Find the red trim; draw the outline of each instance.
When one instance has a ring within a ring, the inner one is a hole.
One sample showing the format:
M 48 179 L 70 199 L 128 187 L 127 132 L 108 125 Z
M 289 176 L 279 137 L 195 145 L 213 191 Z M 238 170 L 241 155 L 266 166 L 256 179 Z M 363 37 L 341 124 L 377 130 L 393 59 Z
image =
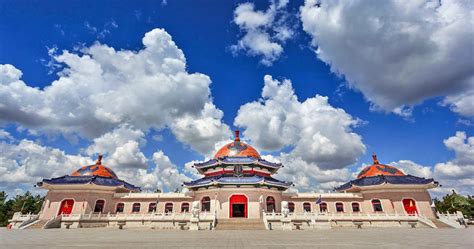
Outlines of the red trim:
M 222 170 L 218 171 L 209 173 L 204 173 L 204 176 L 208 177 L 220 175 L 225 174 L 231 174 L 235 171 L 231 170 Z M 253 174 L 261 176 L 265 176 L 267 177 L 272 175 L 270 173 L 266 173 L 258 171 L 254 171 L 253 169 L 251 170 L 243 170 L 243 173 L 246 174 Z
M 248 200 L 246 196 L 244 195 L 233 195 L 230 197 L 229 204 L 229 217 L 232 218 L 233 211 L 232 208 L 233 204 L 244 204 L 244 217 L 247 218 L 248 216 Z

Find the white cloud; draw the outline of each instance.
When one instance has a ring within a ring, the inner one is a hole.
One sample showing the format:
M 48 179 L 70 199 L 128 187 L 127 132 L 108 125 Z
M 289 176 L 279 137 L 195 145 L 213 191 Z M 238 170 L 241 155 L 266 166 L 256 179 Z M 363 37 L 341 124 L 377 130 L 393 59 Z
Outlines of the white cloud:
M 269 7 L 265 12 L 256 10 L 253 3 L 246 2 L 238 5 L 234 12 L 234 22 L 241 30 L 244 34 L 236 45 L 230 46 L 234 54 L 240 51 L 245 51 L 251 56 L 261 56 L 261 63 L 267 66 L 269 66 L 280 57 L 283 51 L 283 44 L 294 35 L 294 32 L 288 23 L 288 14 L 284 9 L 288 3 L 288 0 L 282 0 L 278 1 L 271 1 Z
M 333 189 L 351 180 L 351 173 L 347 168 L 339 169 L 322 169 L 316 164 L 307 162 L 299 158 L 286 153 L 282 153 L 278 156 L 265 155 L 262 157 L 271 162 L 280 162 L 284 165 L 274 177 L 278 179 L 293 182 L 298 190 L 303 191 L 332 191 Z
M 33 185 L 43 178 L 58 177 L 70 173 L 91 161 L 91 158 L 73 155 L 69 155 L 58 149 L 40 145 L 30 140 L 23 139 L 17 143 L 11 143 L 0 140 L 0 151 L 3 151 L 0 155 L 0 189 L 9 192 L 18 192 L 14 189 L 33 189 Z
M 452 110 L 466 116 L 472 116 L 473 107 L 474 69 L 472 38 L 474 34 L 474 21 L 472 17 L 473 1 L 466 0 L 427 1 L 328 1 L 306 0 L 300 11 L 303 28 L 311 37 L 318 58 L 330 65 L 331 71 L 344 76 L 350 86 L 361 91 L 367 99 L 375 105 L 375 109 L 381 109 L 405 115 L 410 114 L 409 107 L 429 98 L 440 96 L 446 97 L 443 103 L 450 106 Z
M 362 138 L 357 134 L 351 131 L 351 127 L 358 125 L 359 121 L 341 109 L 335 108 L 328 103 L 328 98 L 317 95 L 302 102 L 298 101 L 291 84 L 290 80 L 277 81 L 267 74 L 264 78 L 265 84 L 262 93 L 262 99 L 241 106 L 235 119 L 235 126 L 245 127 L 244 136 L 248 139 L 258 148 L 268 151 L 279 151 L 287 147 L 292 147 L 290 155 L 295 158 L 300 158 L 308 163 L 317 165 L 320 169 L 333 169 L 342 168 L 356 162 L 357 158 L 365 152 L 365 146 L 362 142 Z
M 437 163 L 434 167 L 420 165 L 410 160 L 401 160 L 390 164 L 409 174 L 421 177 L 429 178 L 433 178 L 441 184 L 441 187 L 431 190 L 435 195 L 439 197 L 448 193 L 453 189 L 458 192 L 465 195 L 471 195 L 474 191 L 474 182 L 473 178 L 474 174 L 474 136 L 468 137 L 465 132 L 458 131 L 455 136 L 450 137 L 444 140 L 444 143 L 447 148 L 455 152 L 455 156 L 451 161 Z
M 65 51 L 53 56 L 57 63 L 65 65 L 59 73 L 59 78 L 43 89 L 32 88 L 21 80 L 22 72 L 11 65 L 0 65 L 0 121 L 7 123 L 16 123 L 28 128 L 30 133 L 37 134 L 41 133 L 54 134 L 61 133 L 68 137 L 77 135 L 90 139 L 95 138 L 125 124 L 145 132 L 150 129 L 158 129 L 171 128 L 179 140 L 204 154 L 213 148 L 210 144 L 227 138 L 230 134 L 229 127 L 221 122 L 222 112 L 213 105 L 209 87 L 211 80 L 204 74 L 187 72 L 185 56 L 173 41 L 170 35 L 164 29 L 154 29 L 143 36 L 144 48 L 138 51 L 124 50 L 117 50 L 104 44 L 97 43 L 78 52 Z
M 428 178 L 432 178 L 433 176 L 432 168 L 433 167 L 420 165 L 410 160 L 400 160 L 397 162 L 393 162 L 389 164 L 399 169 L 406 174 L 407 174 L 420 177 Z

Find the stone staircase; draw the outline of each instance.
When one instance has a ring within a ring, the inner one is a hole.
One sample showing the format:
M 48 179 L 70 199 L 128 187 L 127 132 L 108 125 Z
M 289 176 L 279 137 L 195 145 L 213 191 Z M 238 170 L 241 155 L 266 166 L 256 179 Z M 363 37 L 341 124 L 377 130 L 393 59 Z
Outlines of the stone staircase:
M 450 228 L 454 228 L 441 221 L 437 219 L 432 219 L 434 218 L 430 219 L 436 226 L 436 227 L 441 229 Z
M 217 222 L 216 226 L 216 230 L 265 230 L 265 226 L 262 219 L 257 219 L 237 218 L 234 218 L 230 219 L 218 219 Z
M 49 221 L 47 220 L 39 220 L 35 222 L 31 225 L 25 228 L 26 229 L 42 229 L 42 227 Z

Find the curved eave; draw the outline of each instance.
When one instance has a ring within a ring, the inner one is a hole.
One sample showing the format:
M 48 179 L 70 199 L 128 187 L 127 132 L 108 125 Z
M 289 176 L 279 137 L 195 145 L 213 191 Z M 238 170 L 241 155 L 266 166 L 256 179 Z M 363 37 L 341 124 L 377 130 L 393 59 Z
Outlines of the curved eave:
M 377 175 L 379 176 L 364 177 L 359 179 L 353 180 L 334 189 L 336 191 L 354 191 L 370 189 L 381 188 L 400 188 L 429 189 L 438 187 L 439 183 L 433 179 L 429 179 L 417 177 L 409 175 L 401 176 L 391 176 Z
M 228 165 L 234 165 L 238 164 L 243 165 L 253 165 L 270 169 L 274 171 L 284 166 L 280 163 L 275 163 L 269 162 L 263 159 L 259 159 L 251 157 L 220 157 L 222 158 L 213 159 L 200 163 L 195 163 L 194 166 L 200 173 L 204 173 L 205 169 L 219 167 L 223 165 L 227 166 Z
M 289 182 L 279 182 L 269 181 L 265 179 L 262 179 L 258 181 L 223 181 L 219 179 L 215 179 L 217 180 L 203 180 L 203 182 L 197 182 L 200 180 L 197 180 L 193 182 L 186 182 L 182 184 L 185 186 L 191 188 L 195 188 L 212 186 L 229 185 L 260 185 L 265 186 L 265 185 L 282 188 L 287 188 L 289 187 L 293 184 Z
M 66 175 L 61 177 L 48 179 L 43 179 L 43 181 L 37 183 L 38 187 L 46 189 L 69 189 L 73 188 L 78 189 L 93 189 L 116 190 L 122 190 L 134 192 L 139 192 L 142 190 L 138 187 L 119 179 L 97 176 L 68 176 Z

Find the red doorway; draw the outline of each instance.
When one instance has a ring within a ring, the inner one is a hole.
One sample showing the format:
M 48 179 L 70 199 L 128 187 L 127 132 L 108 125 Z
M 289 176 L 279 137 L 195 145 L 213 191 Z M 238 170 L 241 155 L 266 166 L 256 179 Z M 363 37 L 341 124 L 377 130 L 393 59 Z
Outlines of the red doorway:
M 414 215 L 418 213 L 416 206 L 416 204 L 415 200 L 411 199 L 403 199 L 402 202 L 405 210 L 407 214 L 412 215 Z
M 74 200 L 70 199 L 66 199 L 62 201 L 61 204 L 58 214 L 59 215 L 63 214 L 68 215 L 72 213 L 72 211 L 74 204 Z
M 230 198 L 229 209 L 230 207 L 229 213 L 230 218 L 236 218 L 238 217 L 243 218 L 247 218 L 248 216 L 248 200 L 246 196 L 244 195 L 232 195 Z

